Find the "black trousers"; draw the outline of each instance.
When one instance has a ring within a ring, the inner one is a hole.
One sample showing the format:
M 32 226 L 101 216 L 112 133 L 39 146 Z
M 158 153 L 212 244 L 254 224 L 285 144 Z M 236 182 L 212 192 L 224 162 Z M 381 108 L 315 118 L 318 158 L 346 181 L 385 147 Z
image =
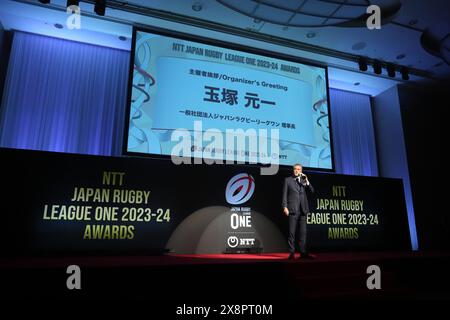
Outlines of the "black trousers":
M 298 213 L 288 215 L 289 223 L 289 227 L 288 242 L 289 252 L 294 255 L 295 251 L 295 244 L 297 235 L 300 241 L 300 253 L 307 253 L 306 247 L 307 231 L 307 219 L 306 215 Z

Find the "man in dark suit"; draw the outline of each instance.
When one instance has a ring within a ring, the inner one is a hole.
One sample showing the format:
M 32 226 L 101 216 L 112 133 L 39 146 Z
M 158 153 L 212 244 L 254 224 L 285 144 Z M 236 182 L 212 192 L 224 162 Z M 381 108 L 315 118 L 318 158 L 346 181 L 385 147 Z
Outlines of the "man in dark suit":
M 283 190 L 282 203 L 283 212 L 289 219 L 289 228 L 288 243 L 290 255 L 289 254 L 289 259 L 294 259 L 297 230 L 299 228 L 300 248 L 300 258 L 313 258 L 313 256 L 307 253 L 306 245 L 307 225 L 306 215 L 309 213 L 309 207 L 307 193 L 313 193 L 314 190 L 306 175 L 302 173 L 302 166 L 296 163 L 293 167 L 293 175 L 285 178 Z

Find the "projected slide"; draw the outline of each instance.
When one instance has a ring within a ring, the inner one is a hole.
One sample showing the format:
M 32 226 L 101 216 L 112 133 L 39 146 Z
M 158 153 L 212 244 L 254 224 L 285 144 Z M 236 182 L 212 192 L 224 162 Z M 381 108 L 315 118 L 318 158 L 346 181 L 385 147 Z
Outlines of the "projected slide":
M 227 154 L 239 155 L 247 160 L 250 153 L 257 156 L 259 163 L 266 163 L 268 159 L 277 159 L 282 166 L 299 163 L 312 168 L 332 169 L 332 157 L 330 145 L 329 114 L 327 95 L 326 72 L 324 68 L 252 53 L 154 33 L 136 30 L 131 95 L 126 152 L 153 155 L 170 155 L 180 141 L 172 139 L 175 130 L 183 130 L 192 136 L 190 151 L 204 152 L 201 156 L 225 160 Z M 223 141 L 207 140 L 201 135 L 211 130 L 223 134 Z M 233 132 L 237 138 L 243 136 L 247 139 L 244 144 L 225 142 L 227 132 Z M 250 141 L 258 141 L 256 153 Z M 279 147 L 273 148 L 275 139 Z

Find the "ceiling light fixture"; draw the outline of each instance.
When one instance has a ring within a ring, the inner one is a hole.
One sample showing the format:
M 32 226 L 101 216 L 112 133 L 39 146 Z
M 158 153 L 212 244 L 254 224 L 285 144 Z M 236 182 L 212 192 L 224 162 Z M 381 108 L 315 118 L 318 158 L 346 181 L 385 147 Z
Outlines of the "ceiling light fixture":
M 104 16 L 105 15 L 106 7 L 106 0 L 97 0 L 95 3 L 95 5 L 94 10 L 96 14 L 100 16 Z
M 66 7 L 75 6 L 79 6 L 79 2 L 81 1 L 77 0 L 67 0 L 67 4 Z
M 368 70 L 368 66 L 366 60 L 364 58 L 360 57 L 358 62 L 359 66 L 359 70 L 364 72 Z
M 407 67 L 402 67 L 400 71 L 402 76 L 402 79 L 406 81 L 409 80 L 409 71 Z
M 374 73 L 378 75 L 380 75 L 382 72 L 382 67 L 379 61 L 378 60 L 374 60 L 373 65 L 372 65 Z
M 395 66 L 392 64 L 388 64 L 387 67 L 388 76 L 392 78 L 394 78 L 396 74 Z

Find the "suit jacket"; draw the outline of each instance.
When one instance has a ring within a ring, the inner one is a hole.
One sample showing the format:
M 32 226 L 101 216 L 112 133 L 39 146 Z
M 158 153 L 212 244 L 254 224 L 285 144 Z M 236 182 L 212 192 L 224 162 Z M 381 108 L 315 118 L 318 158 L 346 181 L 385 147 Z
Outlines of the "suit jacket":
M 282 207 L 287 207 L 289 211 L 289 214 L 301 213 L 305 214 L 309 213 L 309 206 L 308 202 L 307 193 L 313 193 L 314 189 L 311 183 L 308 186 L 300 184 L 296 181 L 294 176 L 290 176 L 285 178 L 284 182 L 282 200 Z

